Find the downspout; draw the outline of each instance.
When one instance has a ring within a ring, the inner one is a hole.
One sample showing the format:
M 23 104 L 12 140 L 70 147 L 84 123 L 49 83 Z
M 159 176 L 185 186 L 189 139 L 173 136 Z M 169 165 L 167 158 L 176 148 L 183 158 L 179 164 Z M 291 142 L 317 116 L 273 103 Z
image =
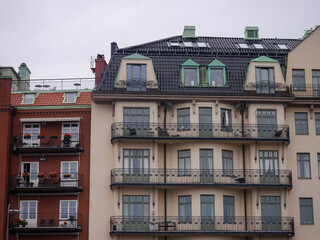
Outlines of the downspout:
M 164 192 L 164 214 L 165 220 L 164 218 L 165 226 L 165 230 L 167 230 L 167 212 L 167 190 L 165 187 Z M 166 153 L 167 147 L 165 142 L 164 145 L 164 152 L 163 150 L 164 158 L 164 183 L 166 183 L 167 170 L 166 161 Z M 164 131 L 166 128 L 166 121 L 167 109 L 168 103 L 166 100 L 165 104 L 164 115 Z M 167 236 L 165 236 L 164 239 L 167 240 Z

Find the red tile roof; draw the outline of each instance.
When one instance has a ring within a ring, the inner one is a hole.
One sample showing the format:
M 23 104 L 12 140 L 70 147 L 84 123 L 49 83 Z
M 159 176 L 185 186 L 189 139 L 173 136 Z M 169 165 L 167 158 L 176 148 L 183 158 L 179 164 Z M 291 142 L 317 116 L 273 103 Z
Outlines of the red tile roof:
M 38 96 L 35 100 L 33 104 L 22 104 L 23 97 L 23 93 L 12 93 L 11 96 L 11 102 L 12 106 L 57 106 L 76 105 L 87 105 L 91 104 L 91 92 L 80 92 L 80 96 L 77 98 L 76 103 L 63 103 L 64 93 L 65 92 L 46 92 L 42 93 L 40 92 Z

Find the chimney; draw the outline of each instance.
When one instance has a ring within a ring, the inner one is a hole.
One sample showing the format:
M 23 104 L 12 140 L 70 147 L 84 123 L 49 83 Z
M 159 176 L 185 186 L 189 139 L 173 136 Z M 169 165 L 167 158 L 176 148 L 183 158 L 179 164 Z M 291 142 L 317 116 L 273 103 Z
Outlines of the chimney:
M 107 64 L 104 58 L 105 58 L 104 55 L 100 54 L 98 54 L 96 59 L 95 60 L 95 83 L 96 87 L 100 82 L 101 80 L 101 77 L 102 73 L 107 65 Z
M 119 49 L 117 43 L 116 42 L 112 42 L 111 45 L 111 57 L 115 54 L 118 49 Z
M 245 29 L 244 34 L 244 38 L 247 40 L 259 40 L 259 28 L 257 27 L 247 26 Z
M 18 85 L 18 91 L 29 91 L 30 89 L 30 76 L 31 72 L 25 63 L 21 63 L 18 74 L 20 78 Z
M 0 106 L 3 105 L 10 105 L 11 103 L 11 82 L 12 78 L 10 77 L 1 77 L 0 80 Z
M 196 38 L 195 33 L 195 26 L 184 26 L 184 29 L 182 37 L 185 38 Z

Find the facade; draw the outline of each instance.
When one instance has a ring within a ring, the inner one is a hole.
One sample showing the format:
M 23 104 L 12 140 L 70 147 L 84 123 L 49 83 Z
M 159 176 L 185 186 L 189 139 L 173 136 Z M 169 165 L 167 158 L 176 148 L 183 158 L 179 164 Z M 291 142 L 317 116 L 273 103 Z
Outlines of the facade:
M 7 179 L 9 186 L 8 201 L 10 205 L 8 229 L 10 233 L 8 239 L 72 239 L 83 240 L 88 239 L 89 176 L 90 158 L 91 90 L 70 89 L 65 81 L 65 89 L 53 90 L 54 81 L 50 82 L 52 88 L 44 81 L 40 87 L 39 83 L 34 86 L 30 80 L 24 81 L 20 77 L 15 91 L 11 92 L 11 106 L 14 110 L 12 117 L 12 135 L 11 156 L 7 158 L 8 165 L 6 169 L 10 169 Z M 26 91 L 21 85 L 30 87 Z M 80 86 L 78 82 L 73 87 Z M 59 81 L 58 86 L 63 84 Z M 10 78 L 9 92 L 11 83 Z
M 319 154 L 318 139 L 320 103 L 318 92 L 320 62 L 318 50 L 320 29 L 316 29 L 302 41 L 297 39 L 260 39 L 258 27 L 246 27 L 244 38 L 196 37 L 195 27 L 185 27 L 183 35 L 120 49 L 112 42 L 111 60 L 101 75 L 101 81 L 92 93 L 92 104 L 90 184 L 89 239 L 303 239 L 315 239 L 320 232 L 318 227 L 319 197 L 318 174 Z

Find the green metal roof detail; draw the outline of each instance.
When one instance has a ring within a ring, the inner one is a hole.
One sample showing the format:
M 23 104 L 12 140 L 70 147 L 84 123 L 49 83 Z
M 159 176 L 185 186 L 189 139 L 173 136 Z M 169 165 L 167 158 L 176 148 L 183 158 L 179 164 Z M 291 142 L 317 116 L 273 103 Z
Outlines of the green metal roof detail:
M 149 60 L 150 58 L 137 53 L 133 53 L 135 54 L 132 54 L 128 56 L 124 57 L 124 59 L 138 59 Z
M 214 59 L 211 63 L 208 64 L 208 67 L 225 67 L 225 64 L 224 64 L 220 61 L 218 59 Z
M 182 37 L 185 38 L 196 38 L 195 33 L 195 26 L 185 26 L 184 29 Z
M 247 26 L 245 29 L 244 33 L 245 37 L 245 39 L 250 40 L 259 40 L 259 28 L 257 27 L 251 27 Z
M 279 62 L 276 60 L 265 56 L 261 56 L 252 60 L 250 61 L 253 62 Z
M 200 65 L 191 59 L 186 60 L 183 64 L 180 65 L 183 66 L 190 66 L 199 67 Z

